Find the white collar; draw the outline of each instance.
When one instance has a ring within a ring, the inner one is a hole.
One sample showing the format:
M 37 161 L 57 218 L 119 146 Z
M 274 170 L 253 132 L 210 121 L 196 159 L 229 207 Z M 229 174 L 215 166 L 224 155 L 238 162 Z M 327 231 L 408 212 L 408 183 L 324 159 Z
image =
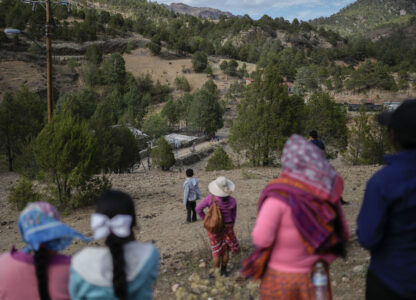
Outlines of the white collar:
M 113 271 L 113 265 L 111 253 L 107 247 L 87 247 L 74 255 L 71 262 L 72 268 L 86 281 L 97 286 L 110 287 L 112 286 Z M 139 273 L 151 255 L 154 248 L 153 244 L 147 243 L 145 244 L 135 241 L 124 244 L 124 252 L 126 264 L 126 269 L 127 281 L 133 280 Z

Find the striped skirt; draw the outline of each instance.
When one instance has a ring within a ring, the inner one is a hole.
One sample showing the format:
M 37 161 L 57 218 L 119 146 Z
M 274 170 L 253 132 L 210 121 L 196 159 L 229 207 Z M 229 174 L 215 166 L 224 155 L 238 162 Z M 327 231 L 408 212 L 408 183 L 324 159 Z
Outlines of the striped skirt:
M 287 300 L 314 300 L 314 288 L 312 282 L 310 273 L 291 273 L 281 272 L 268 268 L 262 278 L 260 289 L 260 300 L 270 300 L 274 299 Z
M 223 256 L 226 251 L 231 249 L 235 253 L 240 253 L 240 247 L 237 239 L 233 230 L 234 224 L 226 224 L 222 233 L 215 234 L 208 232 L 208 234 L 212 255 L 213 258 L 220 256 Z

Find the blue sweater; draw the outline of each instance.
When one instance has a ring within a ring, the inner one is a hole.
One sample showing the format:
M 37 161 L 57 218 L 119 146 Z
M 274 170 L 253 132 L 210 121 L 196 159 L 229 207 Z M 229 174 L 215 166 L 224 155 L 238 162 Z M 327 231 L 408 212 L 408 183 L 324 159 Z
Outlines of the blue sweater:
M 362 206 L 357 221 L 357 234 L 361 245 L 371 251 L 371 260 L 369 268 L 388 286 L 398 294 L 410 299 L 415 299 L 416 295 L 416 151 L 405 151 L 384 157 L 388 165 L 375 174 L 368 182 Z

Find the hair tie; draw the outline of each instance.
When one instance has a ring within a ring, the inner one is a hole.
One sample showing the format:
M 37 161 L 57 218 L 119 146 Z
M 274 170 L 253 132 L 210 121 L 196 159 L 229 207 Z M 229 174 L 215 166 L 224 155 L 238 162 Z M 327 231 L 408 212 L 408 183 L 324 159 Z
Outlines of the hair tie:
M 91 217 L 91 227 L 93 231 L 93 235 L 95 240 L 107 238 L 111 233 L 118 237 L 123 238 L 128 237 L 131 233 L 131 226 L 133 219 L 131 215 L 116 215 L 111 219 L 106 215 L 98 213 L 94 213 Z

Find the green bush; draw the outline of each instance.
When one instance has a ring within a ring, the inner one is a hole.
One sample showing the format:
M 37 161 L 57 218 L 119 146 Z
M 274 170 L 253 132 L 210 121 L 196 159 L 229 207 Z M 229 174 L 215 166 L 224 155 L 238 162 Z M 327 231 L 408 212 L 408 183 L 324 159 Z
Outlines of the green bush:
M 206 171 L 221 170 L 228 170 L 233 168 L 233 164 L 232 161 L 228 155 L 224 150 L 223 148 L 217 148 L 212 156 L 208 161 L 206 168 Z
M 163 137 L 161 137 L 158 143 L 156 148 L 152 149 L 151 154 L 151 158 L 153 163 L 157 166 L 163 171 L 167 171 L 175 164 L 175 160 L 172 148 Z
M 69 202 L 69 206 L 75 208 L 88 205 L 94 204 L 100 195 L 107 191 L 111 189 L 112 185 L 108 178 L 104 176 L 100 177 L 95 177 L 91 178 L 91 180 L 83 182 L 78 188 L 76 192 L 71 198 Z
M 41 195 L 33 189 L 33 185 L 31 181 L 23 177 L 19 179 L 18 185 L 11 188 L 8 200 L 10 204 L 20 210 L 24 209 L 29 202 L 33 202 L 40 201 Z
M 189 92 L 191 90 L 190 85 L 187 79 L 183 76 L 180 76 L 175 78 L 175 85 L 177 88 L 186 92 Z

